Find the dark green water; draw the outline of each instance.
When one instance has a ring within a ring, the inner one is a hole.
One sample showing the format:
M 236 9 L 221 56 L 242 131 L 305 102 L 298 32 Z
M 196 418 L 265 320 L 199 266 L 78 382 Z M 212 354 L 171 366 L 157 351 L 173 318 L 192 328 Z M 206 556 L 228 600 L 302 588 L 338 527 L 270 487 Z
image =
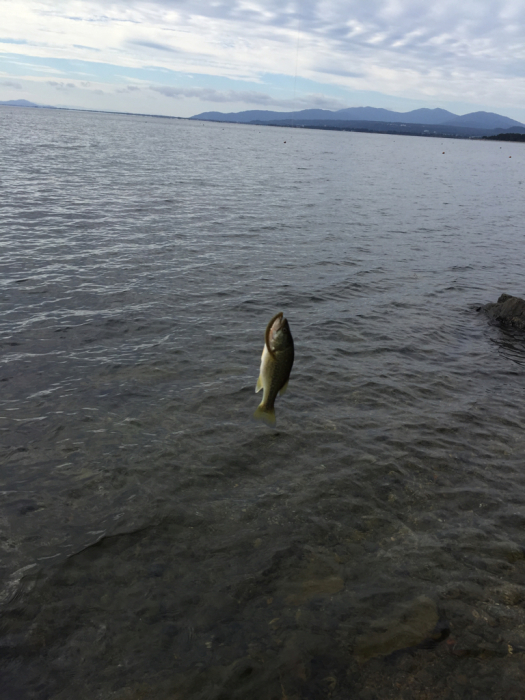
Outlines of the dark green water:
M 522 145 L 278 129 L 57 111 L 0 109 L 0 303 L 0 498 L 1 699 L 256 700 L 522 698 L 525 681 L 525 337 L 491 326 L 477 308 L 505 292 L 523 296 L 525 153 Z M 260 399 L 254 393 L 266 322 L 283 309 L 295 338 L 296 358 L 287 395 L 277 400 L 275 431 L 250 419 Z

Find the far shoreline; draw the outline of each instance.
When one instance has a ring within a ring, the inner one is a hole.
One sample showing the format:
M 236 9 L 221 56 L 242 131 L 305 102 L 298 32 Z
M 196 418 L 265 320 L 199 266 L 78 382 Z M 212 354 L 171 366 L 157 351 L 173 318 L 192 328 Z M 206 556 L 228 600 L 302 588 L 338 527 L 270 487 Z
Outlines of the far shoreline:
M 7 104 L 3 102 L 0 107 L 19 109 L 55 110 L 73 112 L 104 114 L 112 115 L 177 120 L 218 124 L 232 124 L 241 126 L 286 128 L 357 133 L 380 134 L 395 136 L 412 136 L 432 138 L 469 140 L 497 140 L 509 142 L 525 142 L 525 133 L 513 132 L 497 129 L 479 129 L 472 127 L 455 127 L 454 133 L 442 131 L 442 125 L 414 124 L 403 124 L 395 123 L 367 121 L 359 121 L 354 126 L 350 124 L 300 124 L 256 121 L 248 122 L 208 119 L 199 119 L 195 117 L 185 117 L 157 114 L 69 107 L 57 107 L 49 105 L 27 104 L 28 105 Z M 375 129 L 364 125 L 376 125 Z M 486 133 L 495 131 L 500 133 Z M 398 128 L 405 127 L 404 131 Z M 464 133 L 458 132 L 460 128 Z

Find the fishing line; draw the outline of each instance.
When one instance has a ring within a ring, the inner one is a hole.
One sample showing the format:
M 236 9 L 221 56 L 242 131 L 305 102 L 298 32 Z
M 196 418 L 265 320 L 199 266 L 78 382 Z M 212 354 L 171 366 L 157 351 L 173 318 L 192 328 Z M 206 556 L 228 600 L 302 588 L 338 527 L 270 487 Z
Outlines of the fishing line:
M 295 128 L 295 114 L 297 110 L 296 103 L 296 88 L 298 72 L 298 66 L 299 48 L 301 29 L 301 6 L 298 2 L 299 8 L 298 17 L 298 21 L 296 39 L 296 47 L 295 68 L 294 83 L 293 94 L 293 98 L 292 105 L 293 103 L 292 122 L 292 128 Z

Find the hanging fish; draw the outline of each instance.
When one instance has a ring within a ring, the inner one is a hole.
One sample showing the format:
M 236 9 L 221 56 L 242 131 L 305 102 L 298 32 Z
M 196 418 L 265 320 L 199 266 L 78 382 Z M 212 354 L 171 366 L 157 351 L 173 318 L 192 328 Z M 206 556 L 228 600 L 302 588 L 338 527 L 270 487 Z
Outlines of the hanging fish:
M 255 418 L 260 418 L 270 425 L 275 425 L 275 416 L 274 403 L 278 393 L 283 394 L 286 390 L 294 360 L 294 345 L 288 322 L 281 311 L 273 317 L 268 324 L 265 334 L 265 343 L 261 359 L 260 372 L 256 387 L 256 393 L 263 389 L 263 397 L 261 402 L 254 414 Z

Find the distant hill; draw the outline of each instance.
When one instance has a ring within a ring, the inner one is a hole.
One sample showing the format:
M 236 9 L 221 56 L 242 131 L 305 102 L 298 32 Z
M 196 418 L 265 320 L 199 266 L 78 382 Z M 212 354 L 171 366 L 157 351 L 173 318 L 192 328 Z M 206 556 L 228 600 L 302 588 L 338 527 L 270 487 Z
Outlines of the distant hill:
M 441 123 L 457 118 L 455 114 L 443 109 L 420 109 L 405 113 L 401 113 L 381 108 L 367 107 L 353 107 L 335 111 L 319 109 L 309 109 L 290 112 L 281 112 L 266 110 L 252 110 L 234 113 L 206 112 L 190 117 L 192 119 L 249 123 L 253 121 L 269 121 L 286 119 L 313 120 L 325 119 L 342 120 L 387 121 L 401 123 L 436 124 Z
M 446 110 L 437 108 L 433 109 L 424 108 L 402 113 L 380 108 L 366 107 L 357 107 L 338 110 L 332 113 L 334 119 L 376 121 L 399 123 L 424 124 L 439 124 L 455 118 L 458 116 Z
M 507 129 L 486 129 L 446 124 L 418 124 L 406 122 L 354 120 L 320 119 L 278 119 L 266 121 L 258 120 L 251 121 L 246 125 L 254 125 L 280 127 L 288 127 L 314 129 L 376 133 L 446 138 L 481 138 L 511 131 L 515 133 L 525 133 L 525 126 L 514 126 Z
M 461 126 L 486 129 L 499 128 L 508 128 L 514 126 L 524 126 L 523 124 L 510 118 L 489 112 L 480 111 L 471 113 L 461 116 L 449 121 L 442 122 L 454 126 Z
M 328 122 L 333 121 L 366 121 L 398 124 L 431 125 L 445 125 L 487 130 L 494 129 L 506 129 L 513 126 L 523 127 L 524 125 L 512 119 L 494 113 L 484 112 L 476 112 L 460 116 L 439 108 L 433 109 L 423 108 L 404 113 L 397 112 L 380 108 L 366 107 L 355 107 L 334 111 L 317 109 L 303 110 L 291 112 L 281 112 L 265 110 L 252 110 L 234 113 L 206 112 L 191 117 L 191 119 L 200 120 L 221 121 L 243 123 L 271 123 L 287 121 L 296 126 L 304 125 L 308 126 L 307 122 L 316 121 Z
M 17 99 L 19 100 L 0 101 L 0 105 L 14 106 L 27 107 L 39 107 L 39 105 L 24 99 Z

